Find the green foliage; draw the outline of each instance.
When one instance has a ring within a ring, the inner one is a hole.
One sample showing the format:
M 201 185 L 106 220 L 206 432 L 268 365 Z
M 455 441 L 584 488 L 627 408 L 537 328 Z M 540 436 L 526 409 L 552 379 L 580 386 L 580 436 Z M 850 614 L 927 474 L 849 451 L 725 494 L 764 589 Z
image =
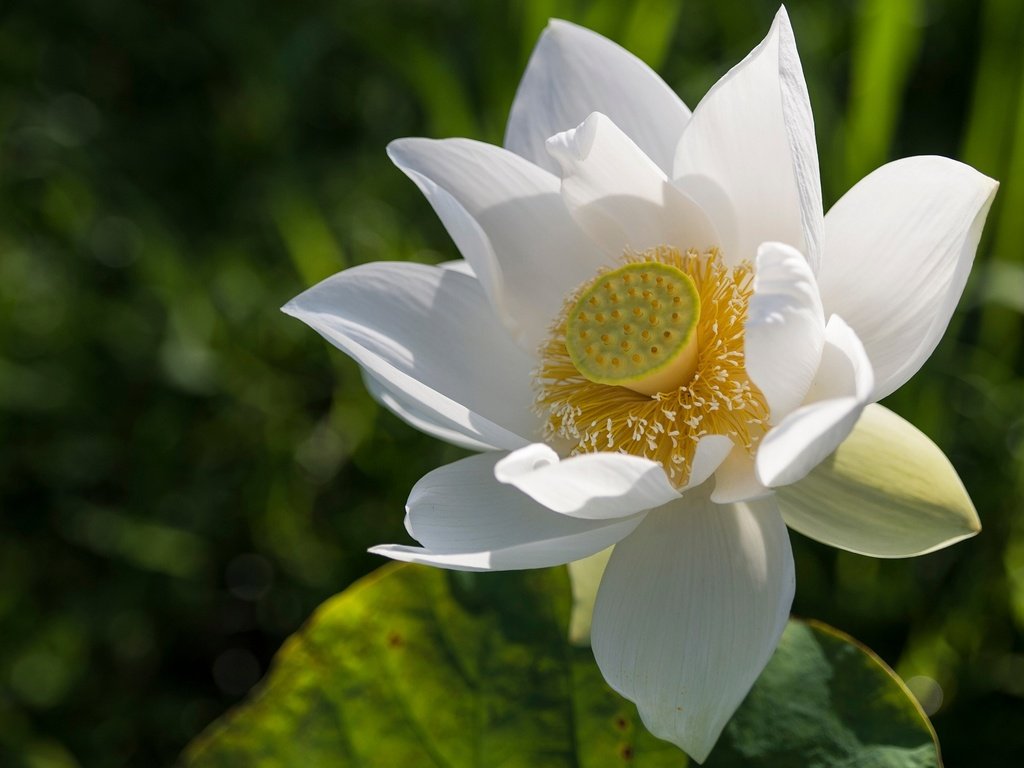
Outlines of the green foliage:
M 647 734 L 634 707 L 606 686 L 588 649 L 568 644 L 569 587 L 564 569 L 500 574 L 469 574 L 390 564 L 322 605 L 304 628 L 285 643 L 268 678 L 250 701 L 226 715 L 190 746 L 184 761 L 190 767 L 333 765 L 369 768 L 425 764 L 456 767 L 605 768 L 616 765 L 679 768 L 689 764 L 684 754 Z M 940 765 L 933 730 L 909 692 L 873 654 L 824 624 L 791 621 L 775 656 L 705 764 L 711 768 L 832 768 L 843 765 L 879 768 L 921 768 Z
M 886 161 L 896 124 L 900 100 L 907 87 L 907 78 L 921 41 L 924 4 L 919 0 L 867 0 L 859 4 L 851 69 L 851 89 L 847 119 L 846 162 L 844 184 L 840 193 Z

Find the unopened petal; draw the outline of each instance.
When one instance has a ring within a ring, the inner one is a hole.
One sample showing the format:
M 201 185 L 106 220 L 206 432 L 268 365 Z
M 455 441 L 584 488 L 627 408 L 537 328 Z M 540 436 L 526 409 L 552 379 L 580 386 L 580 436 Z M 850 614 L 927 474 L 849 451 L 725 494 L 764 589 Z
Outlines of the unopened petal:
M 850 436 L 803 480 L 778 490 L 777 500 L 787 525 L 811 538 L 856 553 L 878 557 L 907 557 L 931 552 L 976 534 L 982 528 L 977 513 L 953 466 L 938 447 L 913 425 L 879 404 L 868 405 Z

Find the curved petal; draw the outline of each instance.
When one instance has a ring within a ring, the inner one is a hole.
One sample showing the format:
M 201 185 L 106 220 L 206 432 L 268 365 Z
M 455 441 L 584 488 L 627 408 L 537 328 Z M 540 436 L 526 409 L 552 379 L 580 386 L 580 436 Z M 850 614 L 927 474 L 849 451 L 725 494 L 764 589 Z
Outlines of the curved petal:
M 785 627 L 794 593 L 794 567 L 788 536 L 780 514 L 771 500 L 720 506 L 705 499 L 686 498 L 649 514 L 633 534 L 615 546 L 601 583 L 594 611 L 591 640 L 595 657 L 604 677 L 614 689 L 637 704 L 643 722 L 653 734 L 676 744 L 699 762 L 704 761 L 727 722 L 771 656 Z
M 523 346 L 532 352 L 544 338 L 567 293 L 592 276 L 603 261 L 603 255 L 580 230 L 561 201 L 558 178 L 510 152 L 494 146 L 465 139 L 436 140 L 412 138 L 393 141 L 388 148 L 389 157 L 424 193 L 480 282 L 506 327 Z
M 506 148 L 553 172 L 557 167 L 545 151 L 544 143 L 548 137 L 577 125 L 594 111 L 608 114 L 663 170 L 670 170 L 676 145 L 690 114 L 689 110 L 655 72 L 635 56 L 609 40 L 591 31 L 565 21 L 551 20 L 534 49 L 512 105 L 504 141 Z
M 618 258 L 626 248 L 639 252 L 654 246 L 671 245 L 681 249 L 696 248 L 702 251 L 717 245 L 719 239 L 707 216 L 692 200 L 670 183 L 662 170 L 605 115 L 595 112 L 577 127 L 551 137 L 547 143 L 548 151 L 561 164 L 562 174 L 561 192 L 566 205 L 581 228 L 611 257 Z
M 475 278 L 476 276 L 469 262 L 461 258 L 442 262 L 437 265 L 440 269 L 452 270 Z
M 852 552 L 878 557 L 909 557 L 934 551 L 979 533 L 981 526 L 977 513 L 952 464 L 929 438 L 904 419 L 880 405 L 871 404 L 864 411 L 852 433 L 834 453 L 800 482 L 778 490 L 778 503 L 788 526 L 814 539 Z
M 374 400 L 392 412 L 415 429 L 457 446 L 475 451 L 487 451 L 497 447 L 465 433 L 465 429 L 459 421 L 449 417 L 441 410 L 430 407 L 423 407 L 413 398 L 403 397 L 402 392 L 391 387 L 386 379 L 380 378 L 363 367 L 361 371 L 364 384 Z
M 722 237 L 723 256 L 731 263 L 753 258 L 760 242 L 781 241 L 802 251 L 816 272 L 821 249 L 823 220 L 819 172 L 812 113 L 793 34 L 785 9 L 781 8 L 766 39 L 712 88 L 700 103 L 684 131 L 675 157 L 674 178 L 711 216 Z M 721 208 L 722 197 L 731 202 L 731 210 Z
M 759 482 L 769 487 L 788 485 L 801 479 L 832 452 L 849 435 L 870 398 L 874 383 L 871 365 L 857 336 L 841 318 L 833 315 L 825 329 L 825 344 L 819 368 L 804 405 L 789 414 L 764 437 L 757 451 L 756 466 Z
M 457 444 L 511 449 L 521 447 L 536 430 L 539 422 L 532 412 L 531 372 L 535 359 L 516 346 L 494 315 L 476 279 L 457 272 L 419 264 L 378 262 L 352 268 L 326 279 L 289 302 L 282 311 L 303 321 L 359 363 L 381 387 L 375 394 L 401 417 L 416 415 L 408 420 L 416 427 L 434 423 L 467 438 Z M 382 397 L 384 391 L 394 399 Z
M 624 517 L 659 506 L 679 497 L 679 493 L 673 488 L 660 464 L 644 458 L 620 453 L 603 452 L 582 454 L 561 460 L 549 446 L 536 443 L 513 452 L 495 465 L 495 476 L 499 482 L 514 486 L 547 508 L 568 516 L 594 520 Z
M 714 503 L 725 504 L 763 498 L 771 495 L 772 491 L 761 484 L 757 477 L 754 457 L 750 455 L 744 447 L 736 445 L 715 473 L 715 486 L 710 498 Z
M 423 546 L 384 545 L 372 548 L 371 552 L 404 561 L 422 563 L 460 570 L 513 570 L 553 566 L 590 556 L 607 548 L 632 532 L 643 519 L 643 515 L 609 521 L 587 521 L 560 515 L 539 505 L 512 487 L 499 484 L 494 477 L 494 465 L 502 456 L 493 452 L 470 457 L 427 473 L 412 489 L 407 505 L 406 528 Z
M 800 252 L 782 243 L 765 243 L 758 248 L 753 295 L 750 300 L 745 330 L 745 366 L 750 377 L 764 395 L 770 410 L 771 423 L 777 423 L 804 401 L 821 361 L 825 330 L 825 321 L 818 289 L 809 265 Z
M 946 328 L 965 285 L 985 220 L 999 184 L 968 166 L 942 157 L 914 157 L 888 163 L 861 180 L 828 212 L 825 225 L 825 255 L 817 278 L 826 312 L 839 314 L 854 328 L 864 345 L 877 377 L 873 400 L 880 400 L 905 383 L 931 354 Z
M 734 444 L 728 436 L 716 434 L 709 434 L 699 438 L 691 467 L 686 489 L 696 488 L 718 471 L 734 450 Z

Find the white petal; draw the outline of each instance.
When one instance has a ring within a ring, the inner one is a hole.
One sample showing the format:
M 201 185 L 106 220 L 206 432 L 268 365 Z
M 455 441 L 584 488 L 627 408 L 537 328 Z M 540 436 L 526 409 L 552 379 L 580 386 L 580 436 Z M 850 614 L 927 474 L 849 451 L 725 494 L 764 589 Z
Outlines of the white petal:
M 761 484 L 757 477 L 754 458 L 741 446 L 734 446 L 729 455 L 715 473 L 715 486 L 710 498 L 715 503 L 724 504 L 763 498 L 771 495 L 772 491 Z
M 424 546 L 382 545 L 369 551 L 396 559 L 462 570 L 512 570 L 553 566 L 586 557 L 607 548 L 629 534 L 641 522 L 643 515 L 609 521 L 589 521 L 564 516 L 543 507 L 515 489 L 497 482 L 494 477 L 494 466 L 502 455 L 492 452 L 466 458 L 428 473 L 412 489 L 407 506 L 406 528 Z
M 777 423 L 803 402 L 820 364 L 824 343 L 825 321 L 818 289 L 809 265 L 801 253 L 783 243 L 764 243 L 758 248 L 753 295 L 750 300 L 745 330 L 745 366 L 750 377 L 764 395 L 770 410 L 771 423 Z
M 802 251 L 816 270 L 822 243 L 822 208 L 819 172 L 811 108 L 791 27 L 785 9 L 780 9 L 766 39 L 718 82 L 698 105 L 682 136 L 675 159 L 674 178 L 711 215 L 722 236 L 724 256 L 729 263 L 753 258 L 760 242 L 781 241 Z M 731 208 L 722 206 L 724 200 L 731 202 Z
M 616 44 L 591 31 L 564 21 L 552 20 L 534 49 L 512 106 L 505 137 L 505 147 L 542 167 L 555 170 L 555 165 L 545 151 L 544 142 L 548 137 L 577 125 L 594 111 L 608 114 L 663 170 L 671 169 L 675 148 L 690 113 L 673 91 L 642 61 Z
M 462 258 L 443 262 L 437 264 L 441 269 L 452 270 L 475 278 L 476 276 L 469 262 Z
M 363 367 L 361 371 L 365 386 L 374 399 L 417 430 L 460 447 L 475 451 L 491 450 L 496 447 L 467 434 L 462 424 L 444 415 L 443 411 L 430 407 L 423 407 L 413 398 L 404 397 L 400 390 L 392 388 L 387 379 L 379 378 Z
M 636 456 L 608 452 L 583 454 L 562 460 L 547 445 L 533 444 L 513 452 L 495 466 L 495 476 L 500 482 L 512 485 L 549 509 L 569 516 L 594 520 L 623 517 L 658 506 L 679 497 L 659 463 Z
M 615 690 L 636 703 L 645 725 L 655 736 L 674 742 L 699 762 L 704 761 L 723 728 L 771 656 L 785 627 L 794 592 L 794 569 L 788 534 L 772 500 L 723 506 L 689 497 L 649 514 L 633 534 L 615 546 L 602 580 L 595 605 L 591 639 L 595 657 L 604 677 Z
M 415 138 L 398 140 L 390 144 L 387 151 L 393 162 L 417 184 L 437 213 L 493 303 L 503 322 L 523 346 L 532 352 L 546 335 L 548 326 L 561 308 L 567 293 L 592 276 L 603 261 L 603 255 L 578 228 L 561 200 L 558 178 L 510 152 L 494 146 L 464 139 L 433 140 Z
M 693 460 L 691 465 L 690 474 L 686 487 L 688 489 L 698 487 L 719 470 L 721 466 L 733 452 L 734 446 L 730 438 L 724 435 L 709 434 L 704 436 L 699 439 Z
M 853 187 L 827 214 L 825 228 L 825 252 L 818 279 L 826 312 L 840 314 L 860 336 L 876 373 L 876 388 L 872 399 L 879 400 L 897 389 L 915 373 L 932 352 L 944 332 L 966 283 L 984 223 L 998 184 L 964 164 L 941 157 L 913 157 L 882 166 Z
M 325 280 L 295 298 L 282 310 L 306 323 L 359 363 L 380 387 L 376 396 L 416 426 L 439 425 L 434 435 L 450 429 L 467 439 L 461 445 L 512 448 L 521 447 L 538 427 L 532 411 L 531 369 L 535 366 L 534 358 L 517 347 L 496 319 L 476 279 L 453 271 L 419 264 L 378 262 L 349 269 Z M 386 399 L 381 392 L 389 392 L 393 399 Z
M 562 170 L 561 190 L 565 203 L 580 226 L 611 257 L 618 258 L 626 248 L 638 251 L 661 245 L 702 250 L 718 245 L 719 239 L 708 218 L 694 202 L 670 183 L 662 170 L 605 115 L 595 112 L 577 127 L 554 136 L 547 141 L 548 152 L 558 160 Z
M 776 487 L 793 483 L 801 479 L 832 452 L 850 433 L 870 398 L 874 383 L 871 365 L 857 336 L 842 319 L 833 315 L 825 329 L 825 343 L 820 366 L 804 405 L 792 412 L 767 434 L 758 447 L 756 465 L 759 482 L 769 487 Z
M 778 489 L 777 500 L 788 526 L 814 539 L 853 552 L 878 557 L 907 557 L 931 552 L 976 534 L 982 528 L 976 511 L 958 475 L 944 454 L 929 438 L 899 416 L 878 404 L 868 405 L 849 438 L 840 445 L 836 452 L 798 483 Z

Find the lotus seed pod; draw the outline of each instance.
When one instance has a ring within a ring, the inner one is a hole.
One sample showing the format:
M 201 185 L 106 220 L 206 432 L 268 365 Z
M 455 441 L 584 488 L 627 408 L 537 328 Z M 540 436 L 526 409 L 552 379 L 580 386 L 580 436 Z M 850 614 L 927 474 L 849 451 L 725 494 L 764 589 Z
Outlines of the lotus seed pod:
M 700 314 L 700 302 L 693 280 L 675 266 L 659 263 L 646 262 L 629 264 L 601 275 L 581 293 L 567 318 L 566 347 L 572 361 L 582 376 L 596 383 L 622 386 L 647 395 L 670 390 L 678 386 L 692 376 L 697 366 L 698 354 L 695 331 Z

